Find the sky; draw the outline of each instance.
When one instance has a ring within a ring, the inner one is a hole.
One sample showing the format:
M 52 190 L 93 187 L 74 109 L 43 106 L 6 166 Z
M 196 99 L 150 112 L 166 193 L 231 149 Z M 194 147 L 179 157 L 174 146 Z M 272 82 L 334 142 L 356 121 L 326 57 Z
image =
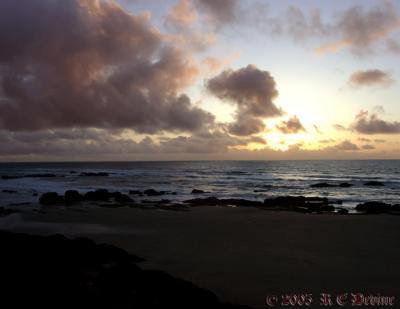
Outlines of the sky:
M 324 1 L 319 0 L 27 0 L 1 0 L 0 8 L 0 161 L 211 160 L 394 159 L 400 159 L 400 2 L 387 0 Z

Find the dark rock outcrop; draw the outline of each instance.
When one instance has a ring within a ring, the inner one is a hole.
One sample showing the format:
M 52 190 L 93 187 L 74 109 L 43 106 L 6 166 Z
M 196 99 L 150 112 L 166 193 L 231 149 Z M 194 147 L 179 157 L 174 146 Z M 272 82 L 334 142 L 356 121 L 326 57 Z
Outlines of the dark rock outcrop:
M 109 173 L 105 172 L 83 172 L 79 174 L 79 176 L 96 177 L 108 177 L 109 175 Z
M 45 205 L 51 205 L 60 204 L 64 202 L 64 197 L 55 192 L 47 192 L 49 193 L 44 193 L 40 198 L 39 200 L 40 204 Z
M 264 200 L 264 206 L 277 209 L 284 210 L 292 210 L 302 212 L 333 212 L 336 208 L 330 204 L 332 204 L 327 198 L 315 197 L 293 196 L 282 196 L 280 197 L 272 198 Z
M 392 211 L 397 209 L 397 207 L 387 203 L 371 201 L 372 202 L 368 202 L 360 204 L 359 203 L 356 207 L 356 210 L 361 211 L 363 211 L 369 213 L 380 213 Z
M 153 189 L 148 189 L 144 191 L 144 194 L 148 196 L 158 196 L 163 195 L 167 193 L 166 191 L 157 191 Z
M 339 187 L 344 188 L 352 187 L 353 185 L 354 184 L 343 182 L 345 183 L 341 183 L 340 182 Z
M 130 203 L 134 202 L 134 200 L 127 195 L 119 192 L 115 192 L 110 194 L 111 198 L 112 198 L 117 202 L 121 204 Z
M 383 183 L 379 181 L 370 181 L 365 183 L 364 182 L 364 186 L 384 186 L 384 183 Z
M 317 183 L 312 185 L 309 187 L 314 188 L 323 188 L 334 187 L 336 186 L 331 184 L 325 183 Z
M 221 201 L 218 198 L 214 197 L 209 197 L 205 198 L 197 198 L 184 201 L 184 203 L 200 206 L 213 206 L 222 205 Z
M 83 201 L 84 197 L 78 191 L 74 190 L 67 190 L 64 195 L 65 203 L 70 204 L 78 203 L 79 202 Z
M 207 193 L 205 191 L 198 189 L 193 189 L 191 193 L 192 194 L 202 194 Z
M 0 217 L 6 216 L 14 213 L 19 212 L 17 211 L 12 209 L 1 207 L 0 208 Z
M 131 190 L 130 189 L 129 194 L 134 195 L 143 195 L 143 192 L 138 190 Z
M 14 190 L 8 190 L 6 189 L 1 191 L 4 193 L 13 194 L 18 192 Z
M 109 191 L 105 189 L 97 189 L 99 190 L 91 191 L 85 193 L 84 198 L 85 200 L 90 201 L 108 201 L 111 197 L 111 195 Z
M 70 240 L 63 236 L 57 235 L 47 237 L 22 234 L 15 234 L 0 230 L 0 242 L 2 246 L 2 253 L 0 257 L 1 272 L 0 281 L 2 304 L 13 304 L 9 308 L 39 308 L 43 309 L 98 308 L 102 309 L 153 308 L 201 309 L 208 308 L 247 308 L 228 304 L 222 304 L 212 292 L 202 289 L 187 281 L 175 278 L 165 272 L 154 270 L 143 270 L 137 265 L 142 259 L 114 246 L 106 245 L 99 245 L 88 239 L 81 239 Z

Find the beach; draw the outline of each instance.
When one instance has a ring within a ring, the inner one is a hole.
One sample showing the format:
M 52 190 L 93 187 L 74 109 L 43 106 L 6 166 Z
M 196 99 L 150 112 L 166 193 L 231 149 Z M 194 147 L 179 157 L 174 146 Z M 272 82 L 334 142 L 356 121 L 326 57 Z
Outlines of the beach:
M 252 306 L 256 308 L 266 308 L 265 300 L 268 295 L 276 295 L 298 293 L 312 293 L 314 299 L 313 306 L 318 307 L 320 292 L 333 294 L 356 292 L 398 296 L 398 281 L 400 270 L 398 262 L 400 229 L 397 214 L 364 215 L 304 214 L 295 212 L 266 210 L 250 207 L 193 207 L 188 210 L 171 210 L 134 208 L 54 207 L 42 207 L 41 212 L 27 212 L 10 215 L 1 219 L 0 229 L 44 235 L 58 233 L 71 237 L 87 237 L 96 241 L 115 245 L 148 260 L 140 265 L 145 268 L 162 270 L 179 278 L 185 279 L 213 292 L 223 301 Z

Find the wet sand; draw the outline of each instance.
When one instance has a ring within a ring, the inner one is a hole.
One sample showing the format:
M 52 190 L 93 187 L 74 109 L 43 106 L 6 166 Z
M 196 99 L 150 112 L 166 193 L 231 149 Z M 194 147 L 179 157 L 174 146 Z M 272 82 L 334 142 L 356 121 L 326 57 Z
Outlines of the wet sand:
M 194 207 L 189 211 L 174 211 L 127 208 L 94 208 L 90 209 L 49 207 L 42 213 L 30 213 L 16 214 L 0 219 L 0 228 L 15 231 L 44 234 L 61 233 L 71 237 L 84 236 L 102 242 L 114 244 L 148 260 L 141 267 L 164 270 L 173 275 L 190 281 L 217 294 L 221 300 L 265 309 L 265 297 L 272 294 L 313 292 L 315 307 L 319 307 L 319 293 L 330 293 L 357 292 L 400 296 L 399 284 L 400 276 L 400 218 L 395 215 L 325 215 L 269 211 L 254 208 L 208 207 Z

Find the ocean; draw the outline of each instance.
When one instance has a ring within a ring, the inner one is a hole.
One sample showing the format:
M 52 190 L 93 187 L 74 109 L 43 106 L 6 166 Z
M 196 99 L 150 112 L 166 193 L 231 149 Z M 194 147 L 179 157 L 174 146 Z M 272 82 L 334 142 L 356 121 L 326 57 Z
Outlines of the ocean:
M 155 200 L 163 198 L 178 202 L 194 197 L 191 192 L 194 188 L 208 191 L 200 197 L 214 196 L 221 198 L 241 198 L 253 200 L 262 200 L 269 197 L 291 195 L 327 197 L 332 200 L 341 200 L 345 208 L 353 209 L 358 203 L 369 201 L 380 201 L 394 204 L 400 202 L 400 160 L 362 160 L 358 161 L 212 161 L 146 162 L 81 162 L 59 163 L 0 163 L 0 206 L 11 206 L 22 203 L 33 206 L 38 205 L 38 198 L 42 193 L 53 191 L 60 193 L 70 189 L 78 190 L 83 193 L 90 190 L 103 188 L 126 193 L 130 190 L 144 190 L 150 188 L 177 193 L 158 197 L 132 197 L 136 200 Z M 323 182 L 335 185 L 345 182 L 350 183 L 351 187 L 312 188 L 311 185 Z M 81 176 L 80 173 L 93 173 L 106 172 L 109 176 Z M 364 186 L 367 181 L 381 181 L 385 186 Z M 19 177 L 33 174 L 53 174 L 57 177 Z

